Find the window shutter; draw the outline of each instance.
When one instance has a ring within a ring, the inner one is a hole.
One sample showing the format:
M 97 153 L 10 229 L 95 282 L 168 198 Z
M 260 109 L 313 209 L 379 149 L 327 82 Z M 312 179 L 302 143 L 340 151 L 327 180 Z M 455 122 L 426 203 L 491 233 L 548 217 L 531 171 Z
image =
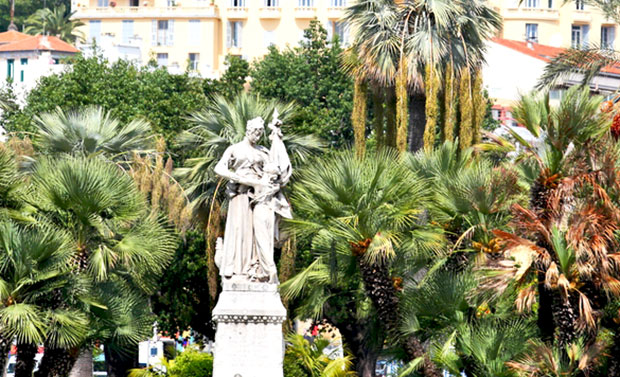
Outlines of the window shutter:
M 588 45 L 589 43 L 589 25 L 584 25 L 583 27 L 582 25 L 583 35 L 583 41 L 582 43 L 584 47 Z
M 228 20 L 227 24 L 226 39 L 227 37 L 226 45 L 229 49 L 230 48 L 232 47 L 232 22 Z
M 327 34 L 327 39 L 328 43 L 332 42 L 333 38 L 333 31 L 334 33 L 333 27 L 334 27 L 332 21 L 328 21 L 326 26 Z
M 242 35 L 243 25 L 241 21 L 239 21 L 235 23 L 235 28 L 236 28 L 235 32 L 237 39 L 237 47 L 241 48 L 243 46 L 242 39 Z
M 151 44 L 152 46 L 156 46 L 157 44 L 157 20 L 152 20 L 152 39 Z
M 167 45 L 170 46 L 174 45 L 174 20 L 169 20 L 168 23 L 167 41 Z

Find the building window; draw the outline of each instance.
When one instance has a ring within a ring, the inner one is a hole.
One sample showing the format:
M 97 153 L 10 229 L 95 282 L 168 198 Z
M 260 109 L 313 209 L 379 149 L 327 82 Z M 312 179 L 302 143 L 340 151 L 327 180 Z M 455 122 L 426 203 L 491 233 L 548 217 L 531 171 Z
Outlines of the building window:
M 189 53 L 189 70 L 196 71 L 198 70 L 199 62 L 199 53 Z
M 346 0 L 330 0 L 330 6 L 333 7 L 346 7 Z
M 242 35 L 243 23 L 240 21 L 229 21 L 227 29 L 227 46 L 230 48 L 234 47 L 239 49 L 242 45 Z
M 536 8 L 540 7 L 540 0 L 526 0 L 526 7 L 529 8 Z
M 573 25 L 571 31 L 571 47 L 576 48 L 581 48 L 587 46 L 588 42 L 589 30 L 589 25 Z
M 602 26 L 601 29 L 601 48 L 604 49 L 613 49 L 615 37 L 615 27 L 613 26 Z
M 130 7 L 139 7 L 140 1 L 141 0 L 130 0 Z
M 174 20 L 152 20 L 152 45 L 157 46 L 172 46 L 174 39 Z
M 90 20 L 89 23 L 90 39 L 95 41 L 95 43 L 99 43 L 100 42 L 101 34 L 101 20 Z
M 189 20 L 189 44 L 193 46 L 196 46 L 201 44 L 201 39 L 202 35 L 201 30 L 201 25 L 200 20 Z
M 499 109 L 493 109 L 491 110 L 492 118 L 495 120 L 500 120 L 501 112 Z
M 134 24 L 133 20 L 123 20 L 122 23 L 122 43 L 125 44 L 129 44 L 134 35 Z
M 328 40 L 333 41 L 337 37 L 339 42 L 341 46 L 348 46 L 348 27 L 346 23 L 342 21 L 330 21 L 328 25 Z
M 21 66 L 28 65 L 28 59 L 26 58 L 21 58 L 20 60 L 20 64 L 23 65 Z
M 98 0 L 97 4 L 99 8 L 100 7 L 108 7 L 109 5 L 109 0 Z
M 553 0 L 548 0 L 548 8 L 551 9 L 553 8 Z
M 158 66 L 163 67 L 167 67 L 168 63 L 168 53 L 157 53 L 157 62 Z
M 230 0 L 230 7 L 236 7 L 243 8 L 247 5 L 245 5 L 245 0 Z
M 526 24 L 526 41 L 538 42 L 538 24 L 528 24 L 530 23 Z
M 314 7 L 314 0 L 298 0 L 298 7 Z
M 264 0 L 264 6 L 267 7 L 279 7 L 279 0 Z
M 8 59 L 7 62 L 7 79 L 13 79 L 14 77 L 15 67 L 15 63 L 14 59 Z
M 584 10 L 585 5 L 583 0 L 575 0 L 576 10 Z

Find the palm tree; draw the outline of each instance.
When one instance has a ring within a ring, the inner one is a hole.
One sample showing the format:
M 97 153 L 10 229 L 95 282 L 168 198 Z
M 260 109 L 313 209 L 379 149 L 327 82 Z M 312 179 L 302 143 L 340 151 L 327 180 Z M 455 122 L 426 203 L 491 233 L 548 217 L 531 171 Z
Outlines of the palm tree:
M 97 287 L 119 277 L 141 297 L 151 293 L 157 278 L 162 274 L 176 247 L 176 236 L 156 218 L 149 216 L 145 201 L 131 178 L 116 165 L 97 158 L 75 157 L 62 157 L 56 159 L 42 158 L 37 161 L 31 178 L 33 194 L 28 202 L 41 214 L 40 221 L 66 230 L 74 244 L 71 254 L 71 269 L 84 279 L 84 283 L 91 287 L 87 290 L 98 298 Z M 86 345 L 82 343 L 70 350 L 63 347 L 50 347 L 49 359 L 44 357 L 43 363 L 73 363 L 79 353 L 79 347 Z M 71 302 L 89 315 L 94 324 L 101 320 L 101 313 L 89 305 L 84 306 L 75 297 L 78 292 L 68 289 L 63 300 Z M 69 370 L 71 364 L 46 366 L 51 370 Z M 58 357 L 59 352 L 68 357 Z
M 84 23 L 76 19 L 71 19 L 76 12 L 69 12 L 64 4 L 62 4 L 53 9 L 46 8 L 38 10 L 27 19 L 25 32 L 34 35 L 50 35 L 55 36 L 67 42 L 73 43 L 77 40 L 84 40 L 83 33 L 75 29 L 85 25 Z
M 67 154 L 75 154 L 92 155 L 99 154 L 109 158 L 127 157 L 127 154 L 133 151 L 146 151 L 152 147 L 151 126 L 146 120 L 137 119 L 125 124 L 114 118 L 111 113 L 99 107 L 90 107 L 66 114 L 62 109 L 58 108 L 53 112 L 45 113 L 35 117 L 35 122 L 38 128 L 36 140 L 36 144 L 44 154 L 54 155 L 62 153 Z
M 71 240 L 66 233 L 47 226 L 19 226 L 10 221 L 1 221 L 0 226 L 0 299 L 0 317 L 3 359 L 7 353 L 6 345 L 10 345 L 12 339 L 16 339 L 18 346 L 18 362 L 16 366 L 16 376 L 31 376 L 37 345 L 44 342 L 54 347 L 74 347 L 83 341 L 88 328 L 88 319 L 82 312 L 66 307 L 50 307 L 47 303 L 48 296 L 67 284 L 71 278 L 68 273 L 71 256 Z M 2 359 L 0 363 L 3 367 L 6 360 Z
M 176 174 L 183 185 L 191 203 L 195 217 L 204 221 L 207 243 L 208 268 L 211 273 L 209 280 L 209 289 L 212 301 L 215 302 L 218 287 L 216 268 L 214 261 L 215 241 L 219 234 L 220 218 L 215 214 L 219 213 L 222 201 L 223 180 L 215 175 L 213 168 L 228 146 L 240 141 L 244 138 L 247 121 L 260 116 L 269 123 L 276 108 L 279 113 L 279 117 L 285 125 L 283 139 L 287 149 L 291 152 L 294 165 L 305 161 L 311 154 L 317 153 L 323 149 L 323 143 L 313 135 L 297 135 L 286 132 L 286 124 L 290 122 L 297 108 L 293 103 L 281 103 L 276 100 L 266 100 L 252 94 L 241 93 L 231 100 L 223 96 L 215 96 L 204 109 L 190 115 L 189 121 L 193 124 L 192 128 L 181 134 L 178 142 L 181 146 L 195 150 L 200 157 L 187 159 L 187 166 L 176 170 Z
M 350 370 L 352 364 L 350 356 L 336 357 L 335 350 L 329 353 L 328 347 L 332 341 L 325 338 L 319 337 L 310 342 L 301 335 L 291 333 L 286 338 L 287 346 L 285 354 L 285 358 L 290 358 L 294 360 L 298 360 L 307 372 L 309 377 L 347 377 L 358 376 Z
M 615 184 L 619 179 L 616 169 L 616 146 L 609 133 L 609 118 L 597 110 L 601 99 L 589 95 L 588 89 L 571 88 L 556 109 L 550 106 L 547 97 L 524 97 L 515 109 L 516 119 L 537 137 L 544 136 L 538 145 L 531 144 L 516 135 L 516 139 L 524 147 L 523 158 L 528 159 L 531 178 L 530 210 L 515 204 L 513 211 L 516 233 L 495 232 L 504 245 L 504 257 L 513 260 L 490 264 L 495 277 L 489 280 L 489 287 L 501 291 L 510 286 L 519 288 L 518 309 L 530 308 L 538 292 L 538 321 L 543 340 L 551 342 L 557 329 L 556 341 L 561 351 L 587 330 L 598 328 L 598 318 L 593 314 L 607 305 L 607 297 L 616 297 L 620 294 L 615 285 L 619 280 L 613 254 L 615 239 L 610 234 L 616 232 L 618 211 Z M 514 148 L 505 140 L 496 137 L 496 143 L 504 148 Z
M 366 155 L 361 158 L 350 152 L 341 153 L 318 163 L 303 173 L 293 188 L 292 203 L 300 217 L 290 221 L 290 225 L 301 237 L 308 236 L 312 238 L 312 247 L 317 259 L 306 269 L 282 286 L 286 297 L 300 296 L 307 289 L 316 311 L 315 316 L 319 316 L 326 306 L 334 305 L 329 298 L 323 299 L 320 290 L 335 291 L 346 289 L 353 294 L 353 287 L 363 285 L 363 299 L 370 301 L 383 328 L 392 339 L 399 339 L 399 295 L 393 281 L 398 275 L 396 266 L 404 266 L 412 259 L 439 247 L 441 243 L 439 236 L 416 225 L 430 197 L 426 182 L 412 174 L 397 155 L 387 151 L 372 155 Z M 410 360 L 421 358 L 426 376 L 440 375 L 416 337 L 412 335 L 396 342 L 405 349 Z M 363 354 L 354 349 L 355 356 L 359 359 Z M 353 339 L 345 337 L 346 342 L 351 346 Z M 342 323 L 334 323 L 339 328 L 347 326 Z
M 354 37 L 354 48 L 358 55 L 360 63 L 354 71 L 355 77 L 361 79 L 369 78 L 382 84 L 386 87 L 395 86 L 397 102 L 396 108 L 397 120 L 397 150 L 405 150 L 408 143 L 410 149 L 416 150 L 421 147 L 424 124 L 423 110 L 414 107 L 417 97 L 414 98 L 412 119 L 415 122 L 409 122 L 408 99 L 411 87 L 419 97 L 425 97 L 419 90 L 422 86 L 425 68 L 428 64 L 432 71 L 448 64 L 454 65 L 459 72 L 461 68 L 477 68 L 482 61 L 485 48 L 485 41 L 493 36 L 501 24 L 501 17 L 483 1 L 471 1 L 465 2 L 444 0 L 438 1 L 421 1 L 359 0 L 346 9 L 345 19 L 353 27 Z M 408 123 L 418 123 L 409 125 L 414 127 L 408 131 Z

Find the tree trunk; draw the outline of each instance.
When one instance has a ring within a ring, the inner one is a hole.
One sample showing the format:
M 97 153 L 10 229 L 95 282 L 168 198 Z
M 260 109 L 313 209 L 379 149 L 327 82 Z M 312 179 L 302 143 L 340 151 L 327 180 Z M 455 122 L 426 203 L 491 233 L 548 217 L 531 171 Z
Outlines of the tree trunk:
M 0 337 L 0 376 L 4 377 L 6 368 L 7 367 L 8 357 L 8 353 L 10 352 L 12 341 L 12 339 L 7 337 L 1 336 Z
M 473 106 L 471 88 L 471 76 L 468 68 L 464 68 L 461 72 L 459 91 L 459 105 L 460 111 L 459 134 L 459 146 L 461 150 L 467 149 L 472 145 L 473 139 Z
M 79 352 L 79 348 L 75 347 L 69 350 L 57 348 L 47 347 L 46 348 L 38 370 L 34 375 L 34 377 L 68 377 L 76 361 Z
M 426 151 L 430 151 L 434 148 L 436 132 L 436 128 L 439 121 L 439 108 L 438 104 L 439 94 L 439 80 L 434 68 L 431 64 L 427 64 L 425 72 L 425 97 L 426 95 L 425 110 L 426 120 L 425 129 L 423 137 L 424 149 Z
M 423 147 L 424 143 L 423 137 L 426 126 L 426 116 L 425 112 L 426 102 L 426 98 L 423 92 L 414 92 L 410 98 L 409 115 L 409 130 L 408 137 L 409 151 L 415 152 L 419 150 Z
M 541 337 L 544 342 L 551 344 L 553 340 L 555 329 L 555 323 L 553 317 L 552 303 L 553 299 L 552 292 L 544 285 L 545 271 L 539 268 L 538 277 L 538 288 L 539 304 L 537 322 Z
M 353 133 L 355 145 L 355 154 L 359 157 L 363 156 L 366 152 L 366 103 L 368 96 L 368 87 L 362 78 L 356 78 L 354 87 L 353 88 L 353 112 L 351 115 L 351 123 L 353 123 Z
M 408 114 L 408 74 L 407 59 L 401 59 L 399 69 L 397 73 L 396 82 L 396 147 L 399 152 L 403 152 L 407 150 L 407 142 L 408 138 L 407 136 L 409 119 Z
M 356 367 L 357 376 L 362 377 L 375 377 L 376 366 L 378 357 L 378 353 L 374 352 L 365 352 L 362 354 L 357 354 L 356 357 L 357 360 Z
M 383 106 L 384 98 L 382 88 L 375 84 L 372 90 L 373 116 L 373 127 L 377 148 L 379 150 L 383 148 L 387 144 L 385 143 L 384 126 L 384 110 Z
M 36 344 L 17 344 L 17 359 L 15 367 L 15 377 L 32 377 L 33 372 L 35 365 L 35 358 L 38 348 Z
M 385 328 L 388 335 L 397 339 L 400 338 L 398 306 L 399 302 L 393 282 L 389 274 L 388 266 L 384 264 L 380 265 L 376 264 L 372 265 L 366 262 L 363 255 L 357 257 L 357 259 L 367 296 L 370 298 L 377 313 L 379 319 Z M 404 338 L 402 345 L 405 350 L 410 361 L 420 357 L 423 358 L 422 372 L 425 377 L 441 377 L 442 375 L 438 368 L 434 364 L 429 357 L 421 343 L 413 333 Z
M 107 367 L 107 377 L 126 377 L 129 369 L 137 368 L 138 364 L 137 360 L 138 356 L 138 346 L 131 347 L 128 351 L 122 353 L 111 349 L 107 346 L 104 346 L 104 350 Z
M 453 141 L 454 137 L 454 129 L 456 122 L 456 106 L 454 73 L 452 64 L 448 64 L 446 68 L 444 90 L 444 102 L 443 100 L 444 113 L 442 127 L 442 133 L 443 141 Z
M 483 79 L 481 69 L 479 68 L 474 72 L 472 93 L 473 99 L 473 131 L 472 140 L 473 144 L 477 144 L 481 142 L 481 132 L 487 109 L 487 103 L 484 94 Z
M 395 91 L 394 87 L 388 87 L 386 90 L 386 126 L 385 145 L 394 148 L 396 147 L 396 102 Z
M 570 301 L 570 298 L 567 300 L 560 296 L 559 291 L 553 291 L 554 295 L 553 300 L 553 307 L 554 321 L 558 330 L 558 344 L 562 350 L 563 350 L 575 340 L 577 336 L 577 325 L 578 315 L 576 310 Z
M 89 347 L 84 348 L 86 349 L 81 350 L 78 357 L 71 370 L 69 377 L 93 377 L 93 360 L 92 349 Z
M 213 309 L 216 303 L 219 292 L 219 271 L 215 263 L 215 248 L 217 239 L 219 236 L 221 231 L 220 206 L 218 199 L 214 195 L 212 201 L 205 231 L 205 238 L 207 262 L 208 286 L 210 301 L 210 308 Z

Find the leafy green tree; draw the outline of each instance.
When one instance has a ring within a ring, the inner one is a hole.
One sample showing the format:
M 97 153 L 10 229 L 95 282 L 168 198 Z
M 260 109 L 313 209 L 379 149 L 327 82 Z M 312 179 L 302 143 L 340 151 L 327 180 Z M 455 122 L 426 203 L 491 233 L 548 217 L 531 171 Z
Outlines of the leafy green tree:
M 174 361 L 169 371 L 170 377 L 211 377 L 213 370 L 213 357 L 211 354 L 202 352 L 194 348 L 188 348 L 179 355 Z
M 330 340 L 319 336 L 311 341 L 306 340 L 302 335 L 293 333 L 286 336 L 287 346 L 285 354 L 285 358 L 289 357 L 300 361 L 300 365 L 305 369 L 309 377 L 347 377 L 356 376 L 355 372 L 351 371 L 352 361 L 350 356 L 336 358 L 333 351 L 330 353 L 327 348 L 330 344 Z
M 49 8 L 39 9 L 26 20 L 27 25 L 25 29 L 26 33 L 34 35 L 50 35 L 55 36 L 67 42 L 73 43 L 77 40 L 84 40 L 83 34 L 76 29 L 85 24 L 77 19 L 71 19 L 75 12 L 70 12 L 68 8 L 63 4 L 52 9 Z
M 349 151 L 320 161 L 304 171 L 293 188 L 292 203 L 299 217 L 289 223 L 300 235 L 311 237 L 315 259 L 311 265 L 283 285 L 285 296 L 304 298 L 303 308 L 315 317 L 332 314 L 328 319 L 341 330 L 356 359 L 358 374 L 365 376 L 372 372 L 365 370 L 367 364 L 374 366 L 377 354 L 368 360 L 363 345 L 353 336 L 347 337 L 347 323 L 338 322 L 331 310 L 339 311 L 336 291 L 354 298 L 348 320 L 361 316 L 356 311 L 372 312 L 367 305 L 372 305 L 380 325 L 392 344 L 402 347 L 408 360 L 420 359 L 426 376 L 440 375 L 414 334 L 403 337 L 400 331 L 400 294 L 392 278 L 410 278 L 411 272 L 409 268 L 415 262 L 427 258 L 442 245 L 442 236 L 430 228 L 417 224 L 430 196 L 426 183 L 410 171 L 395 154 L 386 152 L 358 157 Z
M 85 106 L 95 105 L 101 107 L 122 124 L 128 123 L 136 119 L 143 119 L 151 124 L 153 131 L 164 136 L 167 141 L 171 141 L 187 127 L 186 114 L 203 106 L 206 99 L 203 93 L 200 80 L 187 75 L 172 75 L 164 69 L 153 69 L 153 67 L 137 67 L 123 59 L 111 64 L 101 56 L 86 58 L 78 55 L 72 63 L 72 69 L 60 74 L 42 78 L 38 85 L 29 93 L 23 111 L 9 113 L 3 125 L 8 132 L 17 131 L 37 132 L 36 124 L 32 121 L 37 115 L 55 111 L 58 106 L 65 112 L 75 111 Z M 173 152 L 186 153 L 190 152 L 173 149 Z
M 318 21 L 312 21 L 310 27 L 304 31 L 304 38 L 298 47 L 279 50 L 274 46 L 270 46 L 268 54 L 254 64 L 252 72 L 251 90 L 265 98 L 272 98 L 287 102 L 294 101 L 301 107 L 291 125 L 296 133 L 309 135 L 314 134 L 329 142 L 333 146 L 337 147 L 351 143 L 353 138 L 351 121 L 353 82 L 341 69 L 343 51 L 336 39 L 332 44 L 327 39 L 327 32 Z
M 27 18 L 38 10 L 48 7 L 53 9 L 63 4 L 69 10 L 71 6 L 71 0 L 15 0 L 15 23 L 19 30 L 23 30 L 25 26 Z M 0 32 L 3 32 L 7 30 L 10 22 L 10 4 L 12 0 L 0 0 Z
M 205 79 L 203 83 L 204 94 L 210 97 L 216 95 L 222 95 L 230 99 L 234 98 L 237 95 L 244 89 L 244 85 L 250 74 L 250 66 L 248 62 L 239 56 L 227 55 L 224 63 L 227 67 L 227 68 L 223 75 L 218 79 Z

